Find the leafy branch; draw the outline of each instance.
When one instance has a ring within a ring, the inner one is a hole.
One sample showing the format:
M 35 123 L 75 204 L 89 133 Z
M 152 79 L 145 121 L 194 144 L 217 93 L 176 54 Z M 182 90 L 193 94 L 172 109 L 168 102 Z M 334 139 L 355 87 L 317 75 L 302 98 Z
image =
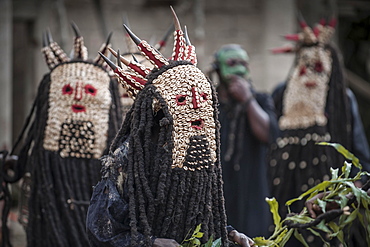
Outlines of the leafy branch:
M 181 244 L 181 247 L 221 247 L 221 238 L 214 240 L 212 235 L 209 239 L 205 244 L 201 244 L 201 243 L 200 239 L 203 237 L 204 233 L 200 231 L 201 229 L 201 224 L 199 224 L 193 232 L 191 236 L 188 238 L 189 232 Z
M 337 238 L 345 246 L 343 229 L 346 227 L 351 227 L 351 223 L 357 218 L 366 231 L 366 241 L 370 247 L 370 213 L 369 209 L 370 201 L 370 196 L 366 193 L 368 182 L 365 187 L 359 188 L 354 185 L 355 181 L 360 180 L 363 175 L 370 176 L 369 172 L 361 171 L 362 167 L 358 158 L 348 151 L 342 145 L 333 143 L 321 142 L 317 145 L 325 145 L 332 146 L 348 160 L 352 162 L 345 162 L 341 169 L 341 173 L 339 176 L 339 169 L 331 169 L 331 180 L 320 183 L 302 194 L 297 198 L 290 200 L 286 203 L 290 212 L 289 206 L 293 203 L 300 200 L 313 198 L 321 193 L 323 195 L 321 199 L 316 199 L 316 202 L 324 212 L 315 219 L 310 217 L 306 207 L 305 206 L 300 214 L 291 214 L 282 220 L 278 212 L 279 205 L 275 198 L 266 198 L 266 202 L 269 204 L 275 227 L 273 234 L 267 240 L 263 237 L 257 237 L 253 239 L 257 246 L 284 246 L 293 235 L 296 238 L 305 246 L 309 246 L 298 230 L 304 228 L 308 230 L 316 236 L 321 236 L 318 230 L 325 232 L 332 238 Z M 360 169 L 356 176 L 352 178 L 349 177 L 352 165 Z M 326 211 L 326 206 L 331 203 L 336 203 L 340 209 Z M 323 242 L 330 246 L 322 237 Z

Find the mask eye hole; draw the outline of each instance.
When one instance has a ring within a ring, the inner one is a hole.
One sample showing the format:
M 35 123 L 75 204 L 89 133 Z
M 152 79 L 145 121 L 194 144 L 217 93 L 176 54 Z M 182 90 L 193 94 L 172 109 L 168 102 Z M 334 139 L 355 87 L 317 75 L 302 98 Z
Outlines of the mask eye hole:
M 315 68 L 314 66 L 315 71 L 319 73 L 323 72 L 323 66 L 321 62 L 319 61 L 315 63 Z
M 182 105 L 186 104 L 186 95 L 177 95 L 176 97 L 176 101 L 178 105 Z
M 201 93 L 200 96 L 200 101 L 203 102 L 207 100 L 208 100 L 208 95 L 205 93 Z
M 299 73 L 300 77 L 301 76 L 306 74 L 306 67 L 305 66 L 301 66 Z
M 234 59 L 228 59 L 226 62 L 227 65 L 232 67 L 233 66 L 237 65 L 236 64 L 236 60 Z
M 63 94 L 67 94 L 68 95 L 73 93 L 73 88 L 69 85 L 71 84 L 66 84 L 68 85 L 65 85 L 62 89 Z
M 85 92 L 86 94 L 90 94 L 94 96 L 96 95 L 97 91 L 97 89 L 91 85 L 89 85 L 89 84 L 85 86 Z

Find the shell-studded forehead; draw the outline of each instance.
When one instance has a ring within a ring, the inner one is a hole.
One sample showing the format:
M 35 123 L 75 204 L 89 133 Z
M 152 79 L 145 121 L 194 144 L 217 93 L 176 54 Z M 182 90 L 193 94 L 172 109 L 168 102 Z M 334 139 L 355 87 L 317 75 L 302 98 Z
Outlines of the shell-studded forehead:
M 162 73 L 157 78 L 153 80 L 153 84 L 158 87 L 162 87 L 161 85 L 168 89 L 167 92 L 171 92 L 172 91 L 178 93 L 179 88 L 183 88 L 189 90 L 193 87 L 197 87 L 200 91 L 207 91 L 208 95 L 211 96 L 211 89 L 210 84 L 207 79 L 203 72 L 195 66 L 191 64 L 186 65 L 179 65 L 169 69 Z

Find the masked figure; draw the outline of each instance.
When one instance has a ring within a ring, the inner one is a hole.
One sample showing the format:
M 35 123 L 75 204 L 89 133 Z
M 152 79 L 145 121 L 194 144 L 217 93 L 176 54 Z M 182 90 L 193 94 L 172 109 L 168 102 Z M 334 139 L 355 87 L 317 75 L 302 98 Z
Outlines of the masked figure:
M 301 19 L 302 33 L 295 35 L 287 35 L 286 38 L 297 42 L 297 46 L 289 49 L 275 49 L 276 52 L 285 51 L 292 51 L 296 52 L 295 62 L 286 83 L 280 85 L 274 90 L 273 95 L 279 121 L 281 135 L 272 146 L 269 166 L 270 170 L 272 194 L 282 206 L 279 208 L 282 218 L 286 216 L 287 211 L 283 203 L 298 196 L 315 185 L 330 178 L 330 169 L 341 167 L 344 161 L 342 156 L 337 153 L 333 148 L 315 145 L 320 141 L 339 143 L 355 154 L 360 160 L 365 170 L 369 170 L 369 149 L 357 107 L 357 102 L 352 92 L 345 85 L 342 71 L 337 52 L 329 43 L 335 28 L 335 19 L 332 19 L 326 26 L 324 21 L 312 29 Z M 304 205 L 298 202 L 291 206 L 292 212 L 300 212 Z M 312 234 L 306 238 L 309 245 L 314 246 Z M 319 239 L 319 246 L 323 245 Z
M 16 181 L 26 174 L 31 175 L 26 177 L 23 187 L 26 195 L 22 202 L 21 222 L 26 228 L 28 246 L 88 246 L 88 242 L 85 227 L 85 221 L 88 203 L 92 193 L 92 187 L 99 180 L 101 167 L 99 158 L 106 153 L 107 148 L 117 131 L 121 120 L 121 110 L 118 93 L 117 82 L 110 77 L 104 61 L 99 55 L 94 61 L 89 61 L 87 51 L 77 26 L 73 25 L 76 35 L 74 42 L 73 58 L 69 58 L 57 43 L 53 41 L 49 32 L 45 35 L 43 52 L 47 64 L 51 71 L 45 75 L 39 87 L 37 96 L 34 105 L 35 114 L 18 159 L 16 176 L 11 182 Z M 100 51 L 106 54 L 109 40 L 103 45 Z
M 125 65 L 133 72 L 124 71 L 121 67 L 119 55 L 117 66 L 107 60 L 130 96 L 134 98 L 134 103 L 112 145 L 110 154 L 104 158 L 103 178 L 95 188 L 88 212 L 87 226 L 92 246 L 163 246 L 164 241 L 169 246 L 178 246 L 197 225 L 201 224 L 201 230 L 204 234 L 201 241 L 205 243 L 212 235 L 214 239 L 221 238 L 224 246 L 228 246 L 229 242 L 227 236 L 223 194 L 221 168 L 219 156 L 219 124 L 217 120 L 217 101 L 214 90 L 204 74 L 196 66 L 196 58 L 194 48 L 190 43 L 182 30 L 175 14 L 176 26 L 174 51 L 169 61 L 145 41 L 138 38 L 126 27 L 126 29 L 145 57 L 156 67 L 151 71 L 146 67 L 133 61 Z M 244 242 L 248 239 L 243 234 Z
M 267 177 L 267 162 L 266 157 L 268 146 L 276 137 L 278 128 L 273 101 L 269 94 L 256 91 L 253 87 L 248 64 L 249 60 L 248 53 L 238 44 L 228 44 L 221 47 L 216 53 L 211 72 L 216 72 L 218 77 L 217 89 L 219 100 L 219 120 L 221 124 L 221 161 L 223 172 L 226 207 L 228 222 L 239 230 L 247 233 L 252 236 L 269 236 L 268 228 L 271 223 L 271 217 L 268 205 L 264 199 L 269 196 Z

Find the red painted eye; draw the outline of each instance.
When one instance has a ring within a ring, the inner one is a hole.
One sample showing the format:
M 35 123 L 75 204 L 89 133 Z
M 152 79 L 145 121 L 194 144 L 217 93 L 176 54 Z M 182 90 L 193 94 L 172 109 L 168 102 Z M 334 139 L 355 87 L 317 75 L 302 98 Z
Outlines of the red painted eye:
M 303 66 L 300 68 L 299 75 L 301 76 L 306 74 L 306 68 L 307 67 Z
M 94 96 L 96 95 L 97 91 L 97 89 L 91 85 L 89 85 L 89 84 L 85 86 L 85 92 L 86 94 L 90 94 Z
M 73 88 L 68 84 L 66 85 L 62 88 L 62 93 L 64 94 L 68 94 L 68 95 L 73 93 Z
M 176 101 L 178 105 L 182 105 L 186 104 L 186 95 L 177 95 L 176 97 Z
M 315 67 L 314 68 L 316 72 L 321 73 L 323 70 L 323 66 L 321 62 L 320 61 L 315 63 Z
M 208 99 L 208 95 L 205 93 L 201 93 L 200 96 L 200 101 L 203 102 L 207 100 Z

